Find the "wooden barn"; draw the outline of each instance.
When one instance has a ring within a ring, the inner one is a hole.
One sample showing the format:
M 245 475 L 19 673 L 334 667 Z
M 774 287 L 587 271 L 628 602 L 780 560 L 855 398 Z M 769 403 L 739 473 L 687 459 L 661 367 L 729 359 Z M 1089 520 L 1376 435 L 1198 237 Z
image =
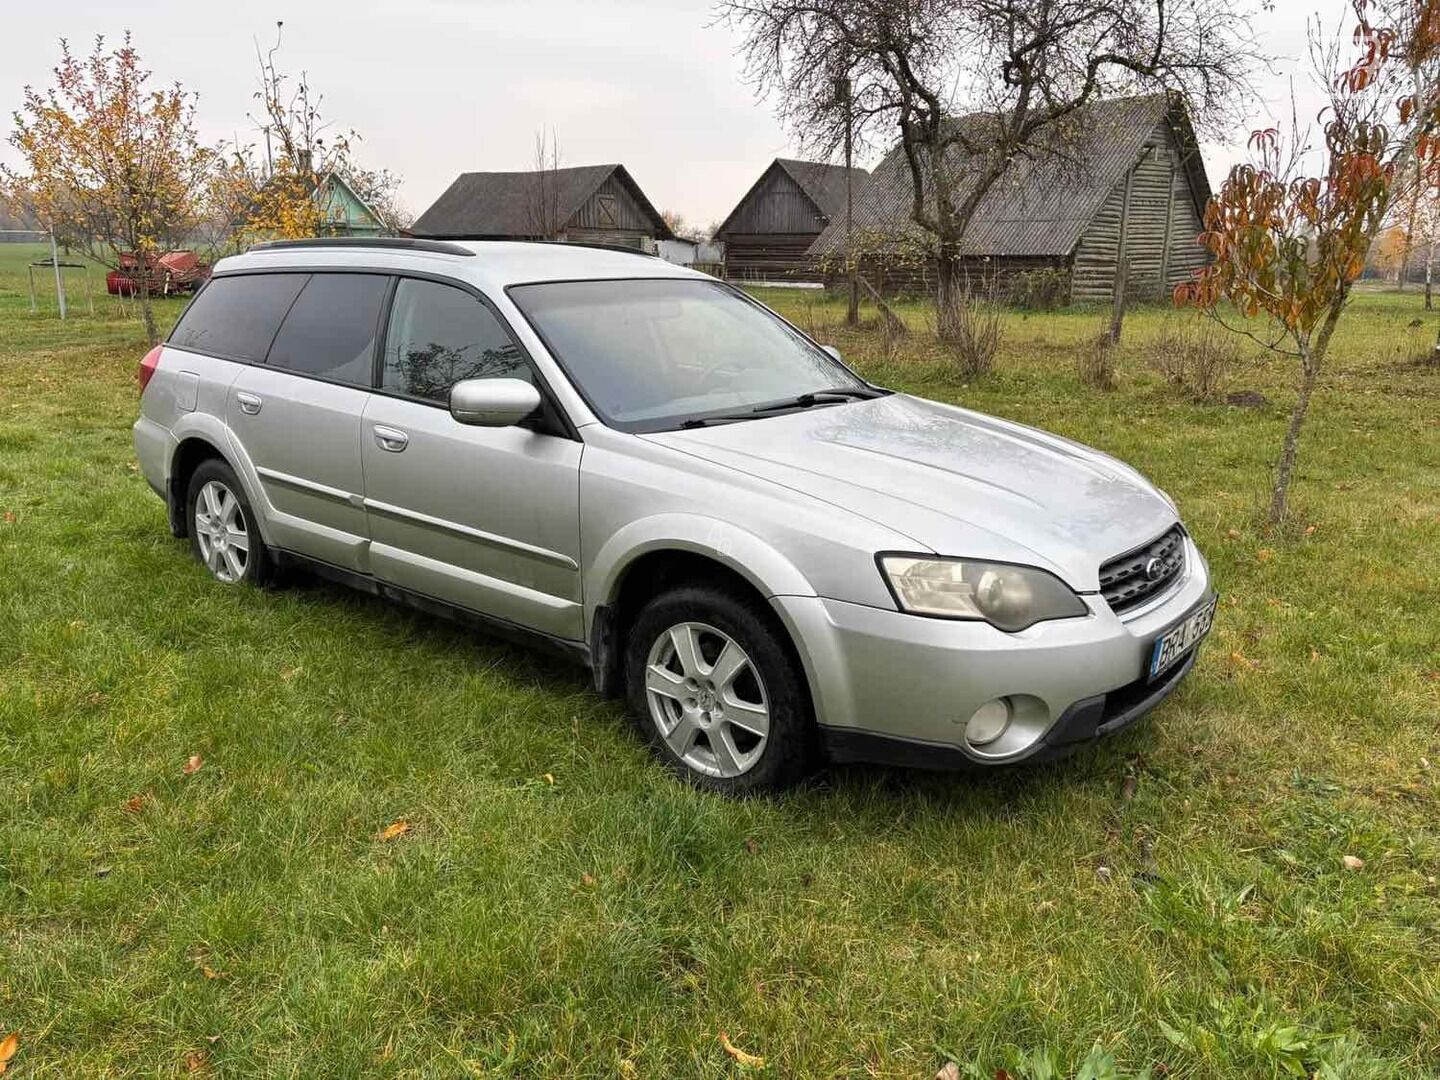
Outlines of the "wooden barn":
M 1163 298 L 1207 261 L 1207 254 L 1195 241 L 1202 228 L 1202 212 L 1211 192 L 1193 127 L 1180 102 L 1163 94 L 1097 101 L 1074 119 L 1050 151 L 1018 157 L 983 199 L 965 241 L 967 276 L 1007 289 L 1021 273 L 1059 270 L 1063 294 L 1076 303 L 1111 300 L 1122 258 L 1128 267 L 1128 296 L 1133 299 Z M 903 150 L 897 146 L 883 160 L 855 205 L 855 228 L 863 273 L 884 291 L 932 292 L 935 285 L 934 261 L 920 255 L 928 238 L 910 219 L 912 183 Z M 809 257 L 821 263 L 843 260 L 845 245 L 844 221 L 833 221 L 810 248 Z M 957 122 L 984 124 L 989 118 L 966 118 Z
M 461 174 L 409 229 L 412 236 L 442 239 L 537 239 L 610 244 L 653 251 L 655 241 L 673 238 L 669 228 L 622 164 L 609 164 L 527 172 L 473 172 Z
M 724 243 L 726 278 L 742 280 L 819 280 L 816 268 L 806 253 L 828 224 L 836 221 L 843 227 L 846 198 L 846 169 L 842 166 L 777 158 L 763 173 L 720 226 L 715 237 Z M 863 169 L 853 169 L 853 179 L 856 200 L 870 175 Z

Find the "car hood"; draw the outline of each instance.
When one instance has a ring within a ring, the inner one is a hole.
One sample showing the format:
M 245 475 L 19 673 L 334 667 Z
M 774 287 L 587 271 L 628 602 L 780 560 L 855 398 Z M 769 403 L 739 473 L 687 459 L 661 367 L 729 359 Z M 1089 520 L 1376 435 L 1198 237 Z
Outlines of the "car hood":
M 802 411 L 751 421 L 645 436 L 666 446 L 768 480 L 872 520 L 912 539 L 915 547 L 947 555 L 1025 563 L 1050 569 L 1078 591 L 1096 591 L 1100 563 L 1158 536 L 1178 519 L 1167 499 L 1134 469 L 1104 454 L 1059 437 L 979 413 L 902 394 Z

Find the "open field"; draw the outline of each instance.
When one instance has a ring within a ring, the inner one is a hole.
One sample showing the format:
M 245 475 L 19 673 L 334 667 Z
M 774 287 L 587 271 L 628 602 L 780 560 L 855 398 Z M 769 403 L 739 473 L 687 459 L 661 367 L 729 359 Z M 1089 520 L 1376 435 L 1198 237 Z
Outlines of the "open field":
M 129 437 L 143 332 L 104 300 L 95 319 L 29 315 L 22 248 L 0 246 L 0 1031 L 21 1034 L 11 1076 L 471 1076 L 695 1078 L 742 1074 L 719 1037 L 767 1060 L 764 1076 L 924 1078 L 951 1058 L 983 1075 L 1048 1076 L 1018 1057 L 1052 1060 L 1067 1077 L 1098 1044 L 1125 1077 L 1162 1063 L 1172 1077 L 1237 1080 L 1305 1074 L 1360 1078 L 1440 1076 L 1440 371 L 1410 362 L 1435 337 L 1436 315 L 1412 331 L 1418 297 L 1367 293 L 1347 318 L 1302 451 L 1292 535 L 1268 537 L 1257 526 L 1288 405 L 1288 367 L 1248 354 L 1227 388 L 1260 390 L 1273 404 L 1258 410 L 1191 404 L 1144 365 L 1169 311 L 1133 312 L 1114 394 L 1081 388 L 1072 359 L 1104 313 L 1008 314 L 998 371 L 966 386 L 918 332 L 888 361 L 874 331 L 843 332 L 840 304 L 792 291 L 765 295 L 881 383 L 1056 430 L 1127 458 L 1172 493 L 1212 564 L 1223 601 L 1215 633 L 1186 687 L 1135 730 L 1053 766 L 979 777 L 841 769 L 784 798 L 731 803 L 685 789 L 654 764 L 617 707 L 590 694 L 582 673 L 438 621 L 312 581 L 273 591 L 219 589 L 166 529 L 163 508 L 134 469 Z M 402 819 L 411 830 L 387 842 L 377 834 Z

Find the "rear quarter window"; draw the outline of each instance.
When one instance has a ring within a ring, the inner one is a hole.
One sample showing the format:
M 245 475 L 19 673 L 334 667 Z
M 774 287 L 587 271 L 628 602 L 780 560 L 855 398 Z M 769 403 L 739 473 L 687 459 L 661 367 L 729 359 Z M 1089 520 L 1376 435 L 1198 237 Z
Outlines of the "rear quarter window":
M 310 276 L 303 273 L 273 273 L 214 277 L 186 309 L 168 342 L 172 346 L 244 361 L 263 361 L 285 315 Z

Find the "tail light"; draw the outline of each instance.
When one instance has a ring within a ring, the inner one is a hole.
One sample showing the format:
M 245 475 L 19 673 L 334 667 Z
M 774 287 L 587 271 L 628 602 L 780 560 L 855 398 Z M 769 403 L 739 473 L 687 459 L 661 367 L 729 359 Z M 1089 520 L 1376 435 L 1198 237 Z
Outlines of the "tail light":
M 142 395 L 158 367 L 163 346 L 157 345 L 149 351 L 139 363 L 136 373 L 137 381 Z

